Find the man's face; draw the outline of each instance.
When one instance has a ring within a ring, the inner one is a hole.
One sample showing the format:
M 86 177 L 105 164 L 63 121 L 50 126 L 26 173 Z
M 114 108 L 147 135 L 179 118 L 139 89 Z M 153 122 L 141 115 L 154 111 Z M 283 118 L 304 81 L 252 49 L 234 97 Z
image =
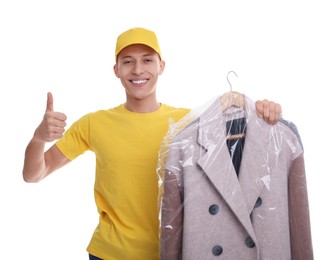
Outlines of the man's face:
M 145 45 L 139 44 L 135 44 L 129 46 L 125 48 L 119 53 L 118 57 L 117 62 L 114 67 L 115 74 L 121 81 L 124 87 L 126 92 L 127 98 L 140 100 L 152 98 L 155 98 L 157 81 L 159 76 L 163 71 L 165 63 L 161 61 L 158 54 L 151 48 Z

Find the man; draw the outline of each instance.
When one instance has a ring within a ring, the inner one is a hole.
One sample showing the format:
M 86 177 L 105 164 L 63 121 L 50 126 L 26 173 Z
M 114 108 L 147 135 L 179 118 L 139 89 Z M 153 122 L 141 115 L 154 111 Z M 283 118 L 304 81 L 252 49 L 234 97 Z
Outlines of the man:
M 48 93 L 46 112 L 42 121 L 36 129 L 32 139 L 26 149 L 23 171 L 23 177 L 26 182 L 38 182 L 56 170 L 64 166 L 89 149 L 96 154 L 96 178 L 94 192 L 97 207 L 100 214 L 100 219 L 87 250 L 91 259 L 159 259 L 159 239 L 158 235 L 159 225 L 157 200 L 158 188 L 156 170 L 158 158 L 158 152 L 163 138 L 167 132 L 169 119 L 177 121 L 189 112 L 189 109 L 176 108 L 157 102 L 156 91 L 158 78 L 164 71 L 165 63 L 162 58 L 157 38 L 154 32 L 141 28 L 133 28 L 121 34 L 117 39 L 115 55 L 116 61 L 114 68 L 115 75 L 119 78 L 126 92 L 126 102 L 112 109 L 102 110 L 85 115 L 72 125 L 65 133 L 66 115 L 62 113 L 53 111 L 53 99 L 52 94 Z M 281 113 L 281 105 L 265 100 L 256 102 L 258 115 L 271 124 L 275 124 Z M 50 149 L 44 151 L 46 142 L 50 142 L 58 140 Z

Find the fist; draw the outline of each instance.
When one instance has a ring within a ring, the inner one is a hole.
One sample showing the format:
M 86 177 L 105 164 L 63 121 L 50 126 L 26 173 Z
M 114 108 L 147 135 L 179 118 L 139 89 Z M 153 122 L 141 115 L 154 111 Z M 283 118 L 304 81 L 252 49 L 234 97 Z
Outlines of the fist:
M 268 123 L 273 125 L 277 123 L 281 116 L 282 111 L 281 106 L 281 105 L 272 101 L 270 101 L 266 99 L 262 100 L 264 101 L 256 101 L 256 107 L 257 115 L 261 118 L 262 118 Z

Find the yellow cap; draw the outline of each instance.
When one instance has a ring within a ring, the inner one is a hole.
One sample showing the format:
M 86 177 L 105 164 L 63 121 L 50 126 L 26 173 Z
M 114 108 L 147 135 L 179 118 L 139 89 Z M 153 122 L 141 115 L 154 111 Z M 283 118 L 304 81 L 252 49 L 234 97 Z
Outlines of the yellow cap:
M 121 50 L 130 45 L 135 44 L 143 44 L 150 47 L 157 52 L 161 60 L 161 53 L 159 45 L 158 40 L 154 32 L 143 28 L 133 28 L 124 32 L 118 36 L 116 45 L 115 54 L 115 60 L 117 60 L 117 57 Z

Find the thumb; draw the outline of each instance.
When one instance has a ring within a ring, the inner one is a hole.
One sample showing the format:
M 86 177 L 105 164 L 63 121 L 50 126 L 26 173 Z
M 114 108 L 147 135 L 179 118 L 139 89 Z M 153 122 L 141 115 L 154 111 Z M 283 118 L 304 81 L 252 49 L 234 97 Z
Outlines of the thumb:
M 46 112 L 53 112 L 53 97 L 51 92 L 48 92 L 47 95 L 47 101 Z

